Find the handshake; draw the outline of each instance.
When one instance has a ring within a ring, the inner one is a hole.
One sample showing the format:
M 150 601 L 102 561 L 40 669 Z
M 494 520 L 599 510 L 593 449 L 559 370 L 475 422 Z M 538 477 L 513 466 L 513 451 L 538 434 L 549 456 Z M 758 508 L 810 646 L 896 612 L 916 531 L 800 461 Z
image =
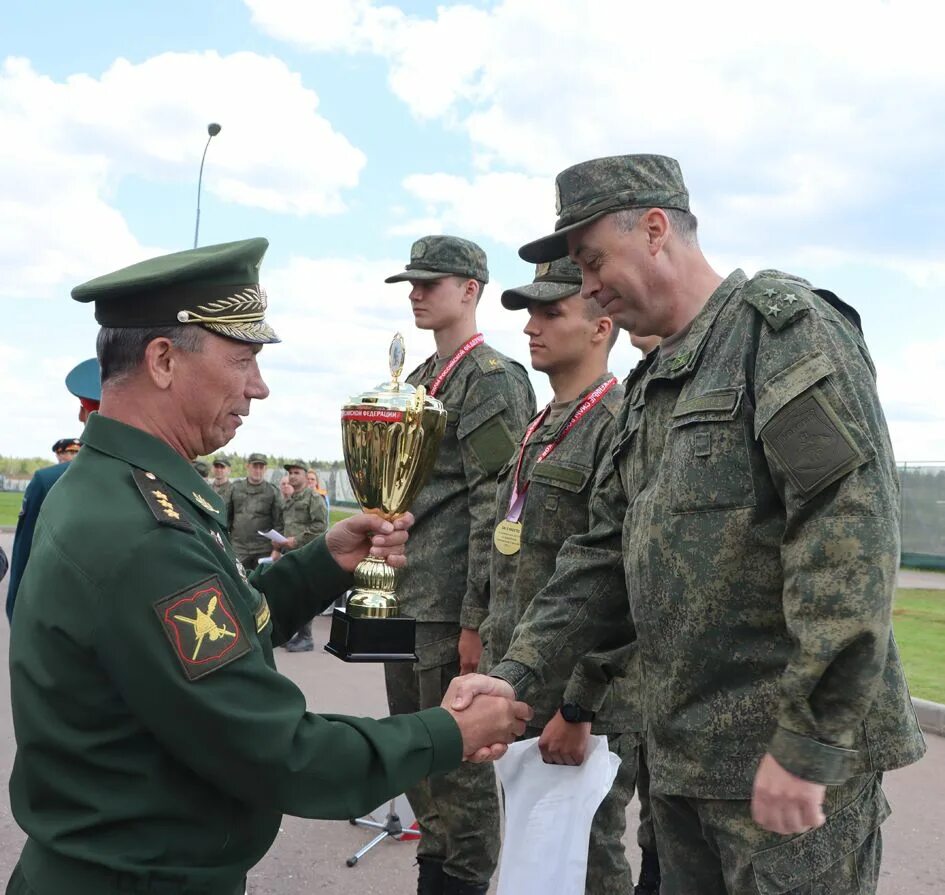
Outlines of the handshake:
M 533 712 L 527 704 L 517 701 L 511 684 L 501 679 L 474 673 L 453 678 L 441 704 L 442 708 L 449 712 L 459 727 L 462 736 L 464 760 L 474 762 L 493 761 L 503 756 L 512 742 L 524 733 L 527 721 L 532 718 Z

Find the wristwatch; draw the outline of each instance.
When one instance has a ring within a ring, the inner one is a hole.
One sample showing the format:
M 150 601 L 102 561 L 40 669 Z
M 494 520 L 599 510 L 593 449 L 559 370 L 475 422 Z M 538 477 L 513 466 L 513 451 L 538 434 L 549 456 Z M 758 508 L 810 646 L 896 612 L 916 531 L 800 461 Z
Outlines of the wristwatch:
M 566 722 L 573 723 L 584 723 L 593 722 L 596 716 L 596 712 L 583 709 L 578 704 L 572 703 L 562 703 L 560 707 L 560 711 L 563 718 Z

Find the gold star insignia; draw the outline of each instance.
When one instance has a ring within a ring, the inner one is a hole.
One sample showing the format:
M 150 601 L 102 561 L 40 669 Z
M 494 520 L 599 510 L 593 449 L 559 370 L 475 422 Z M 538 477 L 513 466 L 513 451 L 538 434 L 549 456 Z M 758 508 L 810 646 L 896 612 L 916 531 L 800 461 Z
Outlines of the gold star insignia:
M 784 295 L 784 300 L 791 305 L 798 300 L 795 294 L 789 293 Z
M 781 308 L 775 305 L 770 305 L 768 308 L 769 313 L 773 316 L 777 316 L 780 312 Z
M 772 288 L 767 288 L 769 289 L 764 290 L 763 295 L 766 297 L 771 298 L 777 295 L 777 291 Z

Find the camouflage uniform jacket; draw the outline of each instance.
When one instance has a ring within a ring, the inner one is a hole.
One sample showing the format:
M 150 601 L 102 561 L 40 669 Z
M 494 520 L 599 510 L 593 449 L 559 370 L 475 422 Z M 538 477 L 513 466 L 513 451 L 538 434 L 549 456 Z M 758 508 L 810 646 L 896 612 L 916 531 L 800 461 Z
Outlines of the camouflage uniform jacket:
M 529 485 L 522 515 L 522 548 L 512 556 L 502 554 L 492 546 L 489 614 L 480 631 L 486 644 L 485 668 L 493 657 L 502 658 L 511 643 L 514 630 L 531 601 L 553 575 L 558 551 L 569 535 L 588 529 L 588 505 L 594 472 L 602 462 L 609 462 L 615 420 L 623 397 L 623 388 L 615 385 L 593 409 L 585 415 L 546 459 L 536 464 L 537 456 L 560 436 L 576 410 L 592 391 L 612 377 L 608 374 L 595 381 L 579 398 L 569 404 L 556 419 L 544 422 L 534 433 L 525 451 L 519 480 Z M 617 655 L 593 654 L 578 659 L 570 675 L 548 680 L 531 704 L 535 714 L 530 727 L 544 727 L 564 701 L 598 712 L 594 724 L 594 733 L 613 733 L 640 728 L 638 666 L 630 670 L 637 674 L 615 676 L 614 662 L 621 664 L 629 629 L 626 624 L 615 630 L 612 641 L 618 648 Z M 517 449 L 498 477 L 495 525 L 499 524 L 508 514 L 519 453 Z
M 594 484 L 591 531 L 569 539 L 558 558 L 556 576 L 535 600 L 504 662 L 492 670 L 525 694 L 531 694 L 542 676 L 567 667 L 573 655 L 593 647 L 627 612 L 616 578 L 623 574 L 641 650 L 644 712 L 653 792 L 703 798 L 749 799 L 757 761 L 768 751 L 791 773 L 820 783 L 837 784 L 855 774 L 899 768 L 925 752 L 891 630 L 891 606 L 899 557 L 899 491 L 891 445 L 876 392 L 874 367 L 860 333 L 822 297 L 784 274 L 747 279 L 737 270 L 718 287 L 670 356 L 655 353 L 628 378 L 612 459 Z
M 328 509 L 324 498 L 309 487 L 305 488 L 286 499 L 283 505 L 283 533 L 287 537 L 296 537 L 298 547 L 304 546 L 328 529 Z
M 496 474 L 512 455 L 526 425 L 535 413 L 535 398 L 525 368 L 483 343 L 468 354 L 453 370 L 436 397 L 443 402 L 448 413 L 446 431 L 438 451 L 432 475 L 410 509 L 416 518 L 406 550 L 409 565 L 400 576 L 396 589 L 404 613 L 423 622 L 455 623 L 477 630 L 488 613 L 489 557 L 495 512 Z M 436 359 L 431 358 L 408 376 L 410 384 L 430 386 Z
M 237 555 L 241 557 L 267 556 L 273 547 L 269 540 L 258 535 L 257 531 L 267 531 L 273 528 L 281 532 L 283 526 L 282 499 L 277 488 L 266 480 L 254 485 L 247 478 L 234 483 L 226 503 L 230 537 Z
M 228 480 L 219 485 L 214 481 L 210 481 L 210 486 L 215 493 L 226 503 L 233 487 L 233 481 Z

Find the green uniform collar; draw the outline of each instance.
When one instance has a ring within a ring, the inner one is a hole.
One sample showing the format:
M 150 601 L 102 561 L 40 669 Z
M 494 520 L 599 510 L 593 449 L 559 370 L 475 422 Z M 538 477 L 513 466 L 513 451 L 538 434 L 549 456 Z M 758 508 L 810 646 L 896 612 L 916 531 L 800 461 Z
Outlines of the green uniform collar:
M 90 415 L 81 439 L 84 444 L 99 452 L 113 457 L 155 475 L 177 491 L 196 508 L 219 523 L 225 524 L 224 502 L 213 490 L 209 484 L 197 474 L 190 462 L 176 452 L 166 443 L 142 430 L 95 413 Z

